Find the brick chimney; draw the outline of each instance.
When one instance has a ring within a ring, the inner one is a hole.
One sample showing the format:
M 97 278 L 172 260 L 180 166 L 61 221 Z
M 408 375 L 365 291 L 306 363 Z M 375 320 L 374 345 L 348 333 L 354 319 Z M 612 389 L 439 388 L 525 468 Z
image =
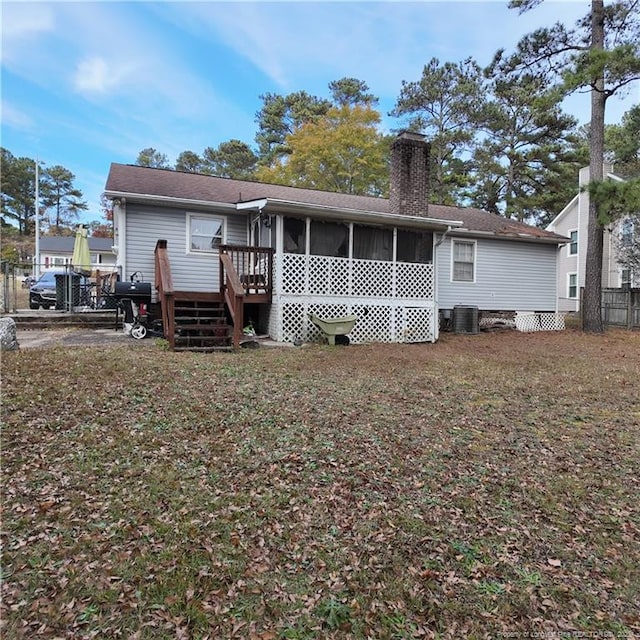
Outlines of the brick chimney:
M 400 133 L 392 144 L 391 149 L 390 192 L 389 198 L 390 213 L 428 217 L 429 163 L 430 145 L 421 134 L 405 131 Z

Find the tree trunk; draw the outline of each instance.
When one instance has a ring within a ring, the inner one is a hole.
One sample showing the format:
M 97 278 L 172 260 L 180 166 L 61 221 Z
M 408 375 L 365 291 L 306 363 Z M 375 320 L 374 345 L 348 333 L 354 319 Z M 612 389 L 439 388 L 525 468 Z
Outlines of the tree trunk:
M 588 230 L 582 324 L 584 331 L 599 333 L 603 332 L 601 305 L 603 244 L 603 227 L 598 220 L 598 207 L 594 197 L 589 197 Z M 604 92 L 604 79 L 602 71 L 593 81 L 591 92 L 590 151 L 590 182 L 603 181 L 604 143 L 604 120 L 606 96 Z M 591 29 L 591 52 L 604 49 L 604 7 L 603 0 L 592 0 Z

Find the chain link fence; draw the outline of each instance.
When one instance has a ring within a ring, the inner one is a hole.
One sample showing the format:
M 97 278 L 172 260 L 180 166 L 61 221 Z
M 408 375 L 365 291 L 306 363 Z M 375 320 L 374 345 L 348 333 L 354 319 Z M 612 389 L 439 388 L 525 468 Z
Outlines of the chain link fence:
M 13 313 L 40 308 L 45 308 L 69 312 L 108 311 L 116 309 L 118 301 L 111 295 L 115 289 L 115 283 L 119 278 L 118 274 L 110 271 L 106 272 L 94 271 L 90 277 L 72 272 L 69 265 L 47 269 L 45 265 L 41 265 L 40 275 L 47 273 L 46 292 L 42 291 L 36 295 L 30 295 L 31 288 L 38 280 L 32 275 L 32 265 L 15 263 L 3 260 L 1 264 L 0 301 L 0 313 Z

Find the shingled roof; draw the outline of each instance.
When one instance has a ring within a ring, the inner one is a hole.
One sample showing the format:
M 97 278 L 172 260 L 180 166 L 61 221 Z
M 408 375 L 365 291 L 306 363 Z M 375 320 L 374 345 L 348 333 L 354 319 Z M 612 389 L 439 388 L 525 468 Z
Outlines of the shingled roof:
M 219 177 L 178 171 L 112 163 L 105 189 L 107 195 L 111 197 L 121 196 L 130 198 L 141 197 L 157 197 L 189 201 L 229 204 L 236 204 L 265 198 L 347 210 L 378 213 L 389 213 L 389 199 L 346 194 Z M 429 217 L 443 220 L 462 221 L 463 227 L 456 230 L 457 234 L 467 232 L 493 235 L 497 237 L 563 242 L 569 241 L 566 237 L 474 208 L 466 208 L 429 204 Z
M 63 252 L 73 253 L 75 241 L 75 235 L 71 236 L 44 236 L 40 237 L 40 251 Z M 107 238 L 88 236 L 89 249 L 93 252 L 112 252 L 113 238 Z

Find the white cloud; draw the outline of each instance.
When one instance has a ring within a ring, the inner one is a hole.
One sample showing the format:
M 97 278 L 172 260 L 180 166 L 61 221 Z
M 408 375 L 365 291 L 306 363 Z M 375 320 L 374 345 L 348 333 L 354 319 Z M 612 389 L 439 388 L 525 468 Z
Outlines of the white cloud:
M 485 0 L 478 2 L 292 2 L 190 3 L 186 4 L 162 3 L 158 10 L 165 18 L 191 32 L 195 38 L 204 41 L 208 36 L 221 42 L 247 60 L 281 90 L 290 91 L 301 89 L 314 90 L 309 85 L 320 76 L 324 79 L 324 90 L 328 81 L 351 75 L 366 81 L 377 95 L 398 94 L 402 80 L 417 80 L 423 65 L 432 57 L 454 62 L 472 56 L 482 65 L 488 64 L 497 48 L 511 49 L 522 35 L 542 25 L 561 20 L 570 24 L 586 10 L 583 2 L 546 2 L 535 10 L 523 15 L 507 8 L 506 3 Z
M 19 39 L 23 39 L 30 36 L 53 30 L 55 23 L 52 9 L 49 5 L 29 2 L 4 2 L 2 12 L 2 27 L 3 43 L 5 47 Z
M 6 101 L 4 99 L 1 104 L 1 117 L 3 125 L 9 126 L 19 130 L 30 130 L 34 125 L 32 118 L 23 111 L 14 107 Z
M 2 4 L 2 17 L 0 24 L 2 39 L 2 66 L 20 75 L 37 76 L 39 70 L 46 68 L 48 60 L 40 51 L 41 43 L 54 33 L 56 26 L 55 16 L 51 6 L 35 3 L 6 3 Z
M 106 93 L 117 84 L 117 74 L 109 69 L 107 62 L 101 57 L 95 56 L 82 60 L 77 66 L 74 81 L 75 90 L 81 93 L 98 93 L 102 94 Z
M 287 33 L 287 22 L 285 18 L 289 11 L 298 11 L 297 5 L 285 3 L 281 5 L 270 3 L 258 4 L 251 2 L 223 3 L 213 2 L 199 2 L 180 4 L 168 2 L 154 6 L 154 11 L 168 22 L 187 30 L 204 43 L 212 32 L 216 38 L 247 59 L 278 85 L 286 86 L 288 79 L 286 68 L 291 61 L 282 57 L 282 47 L 286 47 L 286 42 L 297 41 L 297 33 Z M 288 49 L 290 56 L 305 58 L 305 51 L 297 51 L 292 47 Z

